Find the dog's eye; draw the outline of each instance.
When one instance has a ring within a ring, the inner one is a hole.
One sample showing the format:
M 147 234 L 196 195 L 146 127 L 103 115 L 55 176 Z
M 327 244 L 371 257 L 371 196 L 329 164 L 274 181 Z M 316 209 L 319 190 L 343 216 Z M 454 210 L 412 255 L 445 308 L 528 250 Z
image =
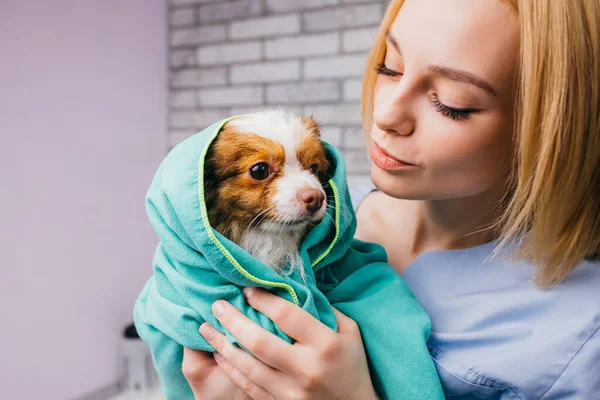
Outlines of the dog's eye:
M 310 168 L 311 173 L 315 175 L 318 175 L 319 171 L 319 167 L 318 164 L 313 164 Z
M 258 163 L 250 168 L 250 175 L 253 179 L 258 180 L 264 180 L 268 178 L 271 172 L 269 167 L 268 164 L 264 163 Z

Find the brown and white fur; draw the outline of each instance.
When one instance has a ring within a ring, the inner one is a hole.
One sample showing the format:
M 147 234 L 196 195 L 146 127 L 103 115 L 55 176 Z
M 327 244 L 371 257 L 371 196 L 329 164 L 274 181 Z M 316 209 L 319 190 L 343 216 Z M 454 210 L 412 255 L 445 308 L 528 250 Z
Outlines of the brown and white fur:
M 290 274 L 296 271 L 305 280 L 304 270 L 298 251 L 299 243 L 310 227 L 320 221 L 326 213 L 327 198 L 322 184 L 327 181 L 331 163 L 320 136 L 318 123 L 312 117 L 304 118 L 282 108 L 247 114 L 228 122 L 211 145 L 206 157 L 205 168 L 205 197 L 211 226 L 280 274 Z

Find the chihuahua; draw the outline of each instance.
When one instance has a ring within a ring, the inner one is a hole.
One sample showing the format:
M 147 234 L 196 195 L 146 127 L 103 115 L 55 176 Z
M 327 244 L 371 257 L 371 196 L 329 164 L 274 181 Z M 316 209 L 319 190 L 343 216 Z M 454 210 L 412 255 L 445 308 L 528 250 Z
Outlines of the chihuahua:
M 327 182 L 332 162 L 320 137 L 319 125 L 312 116 L 304 118 L 282 108 L 246 114 L 227 122 L 208 150 L 204 170 L 205 196 L 209 220 L 212 227 L 281 275 L 296 273 L 305 281 L 305 273 L 298 249 L 300 242 L 311 227 L 319 223 L 326 213 L 328 204 L 323 185 Z

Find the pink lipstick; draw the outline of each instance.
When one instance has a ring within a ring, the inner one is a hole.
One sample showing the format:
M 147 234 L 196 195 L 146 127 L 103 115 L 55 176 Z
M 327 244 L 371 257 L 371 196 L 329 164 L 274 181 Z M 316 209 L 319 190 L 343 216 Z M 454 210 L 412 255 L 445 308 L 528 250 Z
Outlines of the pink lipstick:
M 388 154 L 380 147 L 373 141 L 371 141 L 371 145 L 370 154 L 372 160 L 375 165 L 384 170 L 391 171 L 395 171 L 411 169 L 417 168 L 418 166 L 414 164 L 409 163 L 405 161 L 397 159 Z

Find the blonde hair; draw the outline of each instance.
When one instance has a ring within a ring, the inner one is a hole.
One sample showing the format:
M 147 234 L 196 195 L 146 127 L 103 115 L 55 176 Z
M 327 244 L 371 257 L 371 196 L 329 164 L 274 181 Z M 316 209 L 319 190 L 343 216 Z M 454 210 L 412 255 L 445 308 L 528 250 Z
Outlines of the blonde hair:
M 512 5 L 519 16 L 521 37 L 515 101 L 515 127 L 516 149 L 509 190 L 505 197 L 500 215 L 494 227 L 500 239 L 499 249 L 509 244 L 518 244 L 513 260 L 530 260 L 537 268 L 536 283 L 543 288 L 560 283 L 584 258 L 597 258 L 600 252 L 600 2 L 595 0 L 561 1 L 523 0 L 504 0 Z M 368 58 L 363 85 L 362 109 L 364 130 L 368 133 L 372 127 L 374 87 L 377 79 L 376 66 L 384 60 L 386 51 L 386 34 L 405 0 L 392 0 L 384 16 Z

